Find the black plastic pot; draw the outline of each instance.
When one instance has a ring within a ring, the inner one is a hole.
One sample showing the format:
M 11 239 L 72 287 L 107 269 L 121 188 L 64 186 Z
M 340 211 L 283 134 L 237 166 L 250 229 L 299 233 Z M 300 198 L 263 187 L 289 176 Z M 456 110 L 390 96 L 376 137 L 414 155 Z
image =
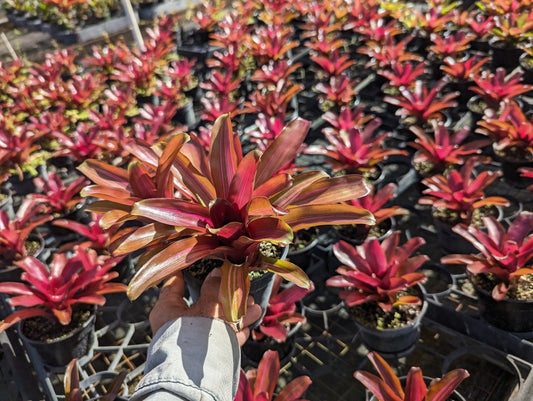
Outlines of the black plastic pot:
M 468 254 L 477 252 L 476 248 L 467 240 L 458 234 L 453 231 L 451 226 L 443 222 L 437 218 L 433 217 L 433 221 L 434 225 L 438 238 L 441 249 L 446 253 Z
M 95 337 L 94 333 L 95 329 L 95 312 L 91 316 L 83 325 L 64 337 L 50 341 L 37 341 L 27 338 L 23 333 L 22 326 L 23 322 L 18 322 L 18 332 L 25 345 L 32 348 L 39 356 L 43 364 L 48 366 L 55 367 L 66 366 L 73 358 L 80 358 L 88 354 L 92 348 L 94 343 Z
M 177 109 L 176 113 L 173 118 L 173 122 L 187 126 L 189 129 L 193 129 L 197 123 L 192 101 L 190 99 L 185 105 Z
M 284 366 L 295 353 L 296 349 L 296 343 L 293 335 L 292 337 L 288 337 L 286 341 L 281 343 L 274 341 L 256 341 L 250 338 L 245 343 L 242 347 L 242 352 L 241 356 L 242 360 L 242 366 L 248 366 L 257 367 L 263 356 L 268 350 L 273 350 L 278 352 L 280 362 L 280 366 Z
M 8 216 L 10 219 L 14 219 L 15 215 L 13 207 L 13 193 L 10 189 L 5 186 L 0 186 L 0 194 L 2 194 L 2 200 L 0 203 L 0 209 L 6 212 Z
M 318 245 L 319 241 L 319 236 L 318 238 L 319 230 L 316 228 L 312 228 L 307 230 L 302 230 L 296 233 L 295 235 L 299 236 L 303 241 L 307 241 L 307 245 L 303 248 L 295 250 L 289 250 L 287 257 L 289 261 L 295 264 L 305 271 L 311 262 L 311 254 L 314 248 Z
M 419 296 L 423 301 L 422 308 L 419 314 L 414 321 L 410 324 L 401 328 L 387 329 L 382 330 L 369 327 L 362 324 L 357 320 L 357 316 L 353 316 L 355 323 L 358 327 L 361 340 L 368 349 L 375 351 L 383 355 L 403 355 L 409 353 L 414 347 L 420 336 L 420 325 L 423 317 L 427 311 L 428 305 L 425 299 L 425 293 L 422 285 L 417 285 Z
M 506 181 L 509 185 L 518 189 L 523 189 L 530 185 L 531 185 L 530 179 L 521 176 L 521 174 L 518 170 L 524 167 L 533 167 L 533 161 L 520 160 L 507 157 L 503 157 L 494 151 L 494 159 L 501 163 L 501 170 L 503 174 L 502 179 Z M 496 143 L 494 143 L 493 148 L 495 147 Z
M 495 300 L 489 292 L 477 285 L 471 280 L 478 297 L 478 305 L 481 316 L 489 323 L 496 327 L 506 331 L 520 333 L 533 331 L 533 300 L 529 301 L 516 300 L 512 299 L 504 299 L 500 301 Z
M 23 271 L 20 267 L 13 265 L 11 261 L 8 263 L 0 257 L 0 282 L 22 282 L 20 277 Z M 32 256 L 37 258 L 42 255 L 44 248 L 44 241 L 43 237 L 37 234 L 31 233 L 28 238 L 28 241 L 36 241 L 39 243 L 39 247 L 32 252 L 28 252 L 28 256 Z
M 501 40 L 493 40 L 489 41 L 489 45 L 492 52 L 492 63 L 494 68 L 502 67 L 509 71 L 510 71 L 517 67 L 519 63 L 519 58 L 523 52 L 522 48 L 514 47 L 508 44 Z
M 522 76 L 522 82 L 525 84 L 533 84 L 533 67 L 532 69 L 533 56 L 529 55 L 529 54 L 524 52 L 519 58 L 519 62 L 521 67 L 524 72 Z

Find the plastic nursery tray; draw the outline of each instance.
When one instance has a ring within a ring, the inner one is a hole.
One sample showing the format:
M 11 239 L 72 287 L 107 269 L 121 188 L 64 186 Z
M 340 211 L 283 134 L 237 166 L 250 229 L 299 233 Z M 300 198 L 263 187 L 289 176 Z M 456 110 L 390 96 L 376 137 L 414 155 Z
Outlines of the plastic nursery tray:
M 387 359 L 399 376 L 406 375 L 411 366 L 420 366 L 425 376 L 440 377 L 448 371 L 459 367 L 466 368 L 471 376 L 462 383 L 458 390 L 467 401 L 530 401 L 533 393 L 533 364 L 513 355 L 487 345 L 429 319 L 423 319 L 420 339 L 412 351 L 406 354 L 393 356 Z M 360 341 L 355 324 L 344 307 L 333 312 L 320 314 L 307 314 L 308 321 L 302 328 L 296 341 L 296 348 L 291 359 L 282 367 L 281 382 L 286 382 L 301 375 L 309 375 L 313 382 L 305 394 L 305 398 L 311 401 L 368 401 L 370 397 L 362 385 L 352 377 L 355 370 L 361 369 L 373 372 L 373 368 L 366 357 L 368 350 Z
M 467 335 L 483 343 L 519 357 L 533 364 L 533 333 L 514 333 L 503 330 L 491 325 L 480 316 L 477 304 L 477 298 L 470 282 L 464 273 L 449 274 L 451 281 L 447 289 L 440 293 L 428 294 L 427 298 L 429 303 L 428 314 L 430 318 L 459 332 Z
M 95 344 L 90 354 L 78 360 L 80 386 L 84 391 L 84 399 L 96 399 L 105 394 L 115 376 L 122 370 L 128 371 L 122 390 L 123 399 L 127 399 L 142 376 L 147 349 L 151 339 L 151 332 L 148 322 L 148 314 L 157 298 L 156 290 L 150 290 L 133 303 L 126 299 L 125 295 L 110 295 L 107 304 L 98 312 L 95 336 Z M 42 364 L 39 355 L 22 344 L 15 330 L 11 328 L 0 336 L 2 348 L 0 358 L 2 368 L 0 374 L 1 399 L 10 401 L 21 400 L 45 400 L 53 401 L 65 399 L 63 383 L 64 369 L 51 369 Z M 0 314 L 4 316 L 11 310 L 4 302 L 1 306 Z

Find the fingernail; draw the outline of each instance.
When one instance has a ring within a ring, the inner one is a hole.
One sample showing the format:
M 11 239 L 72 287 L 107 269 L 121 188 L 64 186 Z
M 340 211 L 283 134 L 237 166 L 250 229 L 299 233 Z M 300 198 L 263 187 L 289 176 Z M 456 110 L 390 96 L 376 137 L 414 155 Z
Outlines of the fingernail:
M 221 277 L 221 270 L 219 268 L 215 268 L 210 274 L 211 277 Z

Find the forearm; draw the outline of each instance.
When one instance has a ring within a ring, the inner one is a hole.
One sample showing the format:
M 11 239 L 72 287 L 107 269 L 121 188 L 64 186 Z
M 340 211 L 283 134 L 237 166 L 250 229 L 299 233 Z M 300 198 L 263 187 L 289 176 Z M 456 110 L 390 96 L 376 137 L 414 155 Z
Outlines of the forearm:
M 237 389 L 240 365 L 240 350 L 236 336 L 231 327 L 222 320 L 196 316 L 186 316 L 172 320 L 159 329 L 150 346 L 145 367 L 145 375 L 130 400 L 135 401 L 142 400 L 229 401 L 233 401 Z

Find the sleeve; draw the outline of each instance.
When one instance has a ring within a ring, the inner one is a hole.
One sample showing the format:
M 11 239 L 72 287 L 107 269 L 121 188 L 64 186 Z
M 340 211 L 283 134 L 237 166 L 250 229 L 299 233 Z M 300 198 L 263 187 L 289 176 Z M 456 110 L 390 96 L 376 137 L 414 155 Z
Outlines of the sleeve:
M 238 386 L 240 366 L 240 349 L 236 335 L 231 326 L 222 320 L 197 316 L 184 316 L 168 322 L 158 330 L 149 348 L 145 368 L 145 375 L 138 385 L 130 401 L 150 400 L 167 401 L 233 401 Z

